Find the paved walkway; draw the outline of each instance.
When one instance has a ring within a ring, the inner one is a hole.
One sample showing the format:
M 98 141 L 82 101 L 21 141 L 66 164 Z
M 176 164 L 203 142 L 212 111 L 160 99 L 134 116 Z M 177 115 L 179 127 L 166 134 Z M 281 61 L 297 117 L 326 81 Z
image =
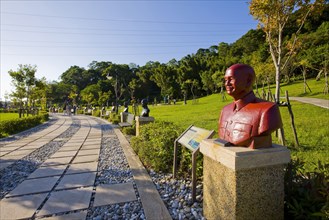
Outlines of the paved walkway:
M 99 119 L 81 115 L 72 117 L 57 115 L 57 122 L 43 130 L 16 141 L 10 142 L 0 142 L 0 171 L 15 164 L 15 163 L 39 148 L 53 140 L 54 140 L 74 123 L 72 119 L 80 121 L 81 126 L 77 131 L 69 140 L 47 159 L 32 173 L 14 189 L 7 194 L 0 202 L 0 220 L 15 219 L 86 219 L 87 213 L 91 208 L 134 201 L 141 202 L 144 212 L 145 219 L 171 219 L 170 215 L 152 181 L 146 170 L 145 170 L 138 157 L 131 148 L 129 143 L 118 128 L 113 127 L 114 131 L 113 135 L 108 137 L 119 140 L 133 177 L 133 181 L 117 184 L 97 184 L 95 180 L 97 173 L 99 173 L 98 166 L 101 146 L 102 132 L 101 126 L 99 126 Z
M 329 100 L 315 98 L 305 97 L 289 97 L 290 100 L 293 100 L 309 104 L 311 104 L 324 108 L 329 109 Z

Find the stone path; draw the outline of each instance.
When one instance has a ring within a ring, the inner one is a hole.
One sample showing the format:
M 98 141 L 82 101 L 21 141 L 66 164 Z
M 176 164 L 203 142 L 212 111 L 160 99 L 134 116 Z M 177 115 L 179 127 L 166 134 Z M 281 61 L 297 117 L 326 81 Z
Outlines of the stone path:
M 55 152 L 46 159 L 29 175 L 13 189 L 7 193 L 0 202 L 0 220 L 15 219 L 86 219 L 95 208 L 111 205 L 122 205 L 130 202 L 141 203 L 143 216 L 146 219 L 172 219 L 151 179 L 120 130 L 110 125 L 115 132 L 107 137 L 118 141 L 124 153 L 122 160 L 127 161 L 133 178 L 129 181 L 111 184 L 102 184 L 96 181 L 96 176 L 103 172 L 100 168 L 101 159 L 100 155 L 103 131 L 100 125 L 100 119 L 81 115 L 73 117 L 57 115 L 58 121 L 47 128 L 21 139 L 10 142 L 0 142 L 0 170 L 9 169 L 28 155 L 57 138 L 78 120 L 81 127 Z
M 289 97 L 290 100 L 293 100 L 309 104 L 311 104 L 324 108 L 329 109 L 329 100 L 315 98 L 305 97 Z

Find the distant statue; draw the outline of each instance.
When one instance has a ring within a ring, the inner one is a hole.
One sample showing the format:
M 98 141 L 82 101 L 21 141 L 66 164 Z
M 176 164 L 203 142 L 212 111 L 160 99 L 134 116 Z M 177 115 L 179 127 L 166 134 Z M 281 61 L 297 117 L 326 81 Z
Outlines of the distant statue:
M 125 107 L 123 111 L 123 112 L 128 113 L 128 103 L 126 102 L 124 102 L 124 107 Z
M 149 117 L 149 114 L 150 110 L 147 105 L 147 100 L 145 99 L 144 98 L 141 102 L 143 109 L 141 115 L 143 117 Z
M 252 87 L 256 78 L 254 70 L 251 66 L 243 64 L 235 64 L 227 69 L 225 75 L 225 87 L 228 94 L 233 97 L 234 102 L 224 107 L 221 113 L 218 125 L 219 125 L 218 137 L 234 145 L 248 147 L 253 149 L 267 147 L 272 147 L 272 142 L 271 133 L 276 130 L 282 127 L 282 123 L 279 109 L 276 103 L 270 102 L 257 98 L 254 93 Z
M 112 102 L 111 112 L 116 112 L 116 106 L 114 102 Z

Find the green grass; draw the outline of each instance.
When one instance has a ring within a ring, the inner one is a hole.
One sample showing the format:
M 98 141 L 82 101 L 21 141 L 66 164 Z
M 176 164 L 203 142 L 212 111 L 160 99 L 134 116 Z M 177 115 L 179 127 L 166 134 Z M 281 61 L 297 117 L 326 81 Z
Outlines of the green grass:
M 285 91 L 287 90 L 290 97 L 309 97 L 325 99 L 329 100 L 329 94 L 323 94 L 323 90 L 325 85 L 325 82 L 323 78 L 321 80 L 317 81 L 314 79 L 307 79 L 307 83 L 309 86 L 312 92 L 310 92 L 307 87 L 306 89 L 306 93 L 304 93 L 304 86 L 303 81 L 299 81 L 293 82 L 289 84 L 281 84 L 281 88 L 280 91 L 281 95 L 279 96 L 284 97 L 285 95 Z M 271 85 L 273 86 L 270 86 L 272 94 L 275 94 L 275 85 Z M 259 87 L 257 92 L 261 93 L 262 89 L 263 88 Z M 265 89 L 266 93 L 267 91 L 267 86 Z
M 149 106 L 151 111 L 149 116 L 155 117 L 156 120 L 169 121 L 174 122 L 181 127 L 186 128 L 192 124 L 197 127 L 204 128 L 210 130 L 216 130 L 217 134 L 217 125 L 221 110 L 223 106 L 230 103 L 231 101 L 222 102 L 220 93 L 202 98 L 200 98 L 196 104 L 192 104 L 191 100 L 187 101 L 187 105 L 183 105 L 183 103 L 179 102 L 175 105 L 167 105 Z
M 309 168 L 313 162 L 317 162 L 317 160 L 327 163 L 329 162 L 329 110 L 315 106 L 292 101 L 291 103 L 294 115 L 296 128 L 300 146 L 299 148 L 294 147 L 294 139 L 288 109 L 285 107 L 279 107 L 284 124 L 285 138 L 287 141 L 287 145 L 291 151 L 292 158 L 300 158 L 306 162 L 306 168 Z M 215 130 L 216 134 L 214 137 L 218 137 L 218 121 L 222 107 L 233 101 L 227 96 L 229 100 L 223 102 L 220 94 L 215 94 L 210 96 L 199 99 L 198 103 L 192 105 L 192 101 L 188 101 L 188 105 L 183 105 L 181 101 L 174 105 L 167 105 L 149 106 L 151 111 L 149 116 L 153 116 L 157 120 L 174 122 L 179 126 L 186 128 L 192 124 L 198 127 L 210 130 Z M 295 84 L 290 87 L 296 92 L 301 84 Z M 277 143 L 277 139 L 275 137 L 272 142 Z M 295 93 L 297 97 L 299 93 Z
M 0 113 L 0 121 L 3 121 L 13 119 L 19 118 L 19 114 L 17 113 Z

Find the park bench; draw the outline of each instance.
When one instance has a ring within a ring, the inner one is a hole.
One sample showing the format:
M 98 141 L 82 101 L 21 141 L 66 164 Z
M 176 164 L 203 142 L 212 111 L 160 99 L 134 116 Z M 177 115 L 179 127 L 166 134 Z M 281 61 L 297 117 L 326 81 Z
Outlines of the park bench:
M 106 110 L 104 115 L 103 113 L 104 111 L 101 111 L 101 118 L 102 118 L 108 119 L 110 116 L 110 112 L 112 111 L 107 111 Z
M 126 121 L 124 122 L 119 123 L 119 126 L 122 127 L 129 127 L 133 125 L 135 116 L 133 115 L 135 114 L 131 114 L 129 112 L 126 118 Z
M 87 109 L 88 108 L 84 109 L 84 114 L 87 115 L 92 115 L 92 109 L 89 108 Z

